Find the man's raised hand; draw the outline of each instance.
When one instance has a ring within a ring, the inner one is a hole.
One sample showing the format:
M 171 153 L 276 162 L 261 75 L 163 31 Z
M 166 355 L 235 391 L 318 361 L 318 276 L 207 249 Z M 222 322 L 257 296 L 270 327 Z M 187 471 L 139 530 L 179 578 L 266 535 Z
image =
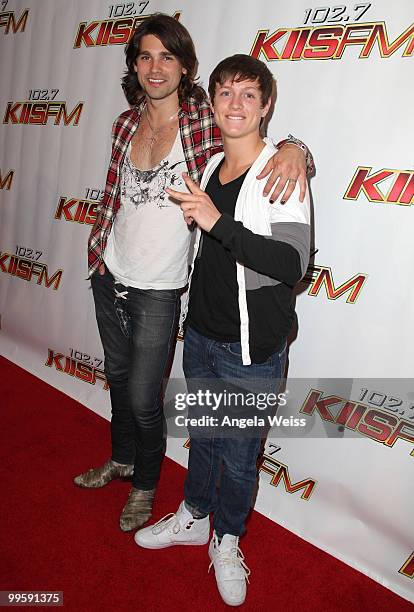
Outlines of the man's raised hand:
M 168 188 L 165 190 L 173 199 L 178 201 L 186 222 L 189 226 L 194 220 L 200 228 L 209 233 L 212 228 L 221 216 L 221 215 L 208 195 L 185 173 L 183 173 L 183 179 L 190 193 L 184 193 Z

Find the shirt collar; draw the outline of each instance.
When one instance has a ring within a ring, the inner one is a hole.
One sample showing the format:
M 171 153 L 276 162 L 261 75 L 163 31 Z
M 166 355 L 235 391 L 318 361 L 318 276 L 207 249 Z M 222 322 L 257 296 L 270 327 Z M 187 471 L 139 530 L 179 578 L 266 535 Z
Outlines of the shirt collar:
M 181 106 L 182 112 L 183 114 L 188 116 L 189 118 L 194 120 L 198 118 L 199 110 L 199 104 L 197 104 L 195 98 L 191 97 L 188 98 L 182 102 Z

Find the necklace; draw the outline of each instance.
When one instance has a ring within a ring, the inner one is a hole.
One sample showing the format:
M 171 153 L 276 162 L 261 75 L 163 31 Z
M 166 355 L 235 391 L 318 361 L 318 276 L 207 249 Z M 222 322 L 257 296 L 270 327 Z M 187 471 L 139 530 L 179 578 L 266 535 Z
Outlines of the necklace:
M 149 139 L 151 149 L 157 139 L 158 134 L 178 115 L 180 109 L 178 109 L 163 123 L 157 127 L 153 127 L 149 119 L 147 108 L 146 108 L 145 112 L 145 116 L 148 125 L 151 131 L 151 136 Z

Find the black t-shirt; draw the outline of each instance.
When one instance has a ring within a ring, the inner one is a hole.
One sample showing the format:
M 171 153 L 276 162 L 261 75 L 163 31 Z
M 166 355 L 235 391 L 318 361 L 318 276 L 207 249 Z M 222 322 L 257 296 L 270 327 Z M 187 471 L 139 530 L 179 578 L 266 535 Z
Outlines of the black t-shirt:
M 222 186 L 218 177 L 222 161 L 211 175 L 205 190 L 222 215 L 209 234 L 203 231 L 193 273 L 190 291 L 189 309 L 186 323 L 206 337 L 223 342 L 240 342 L 240 322 L 236 260 L 260 273 L 269 275 L 279 281 L 276 285 L 246 291 L 246 295 L 249 318 L 249 342 L 251 361 L 260 364 L 282 347 L 292 326 L 295 316 L 292 297 L 293 286 L 301 276 L 299 253 L 289 244 L 255 234 L 233 219 L 237 198 L 247 173 Z
M 240 341 L 240 321 L 238 299 L 238 288 L 236 272 L 236 262 L 231 253 L 222 246 L 221 242 L 210 234 L 203 231 L 199 250 L 195 263 L 191 285 L 189 307 L 187 319 L 188 324 L 201 334 L 209 338 L 225 342 L 235 342 Z M 219 211 L 234 217 L 235 206 L 240 189 L 248 170 L 244 174 L 228 183 L 221 185 L 219 178 L 219 171 L 224 160 L 222 160 L 211 176 L 205 190 Z

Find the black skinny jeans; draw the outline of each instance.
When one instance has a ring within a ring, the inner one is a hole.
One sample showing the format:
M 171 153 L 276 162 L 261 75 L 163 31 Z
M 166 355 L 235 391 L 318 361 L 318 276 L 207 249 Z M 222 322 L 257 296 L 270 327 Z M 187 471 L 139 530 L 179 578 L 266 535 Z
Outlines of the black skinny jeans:
M 155 488 L 159 477 L 161 464 L 165 449 L 162 397 L 162 384 L 169 358 L 174 348 L 180 305 L 180 290 L 143 290 L 116 284 L 108 269 L 102 276 L 97 271 L 91 278 L 97 321 L 105 358 L 105 372 L 110 390 L 112 413 L 111 425 L 112 459 L 119 463 L 134 464 L 133 486 L 139 489 L 147 490 Z

